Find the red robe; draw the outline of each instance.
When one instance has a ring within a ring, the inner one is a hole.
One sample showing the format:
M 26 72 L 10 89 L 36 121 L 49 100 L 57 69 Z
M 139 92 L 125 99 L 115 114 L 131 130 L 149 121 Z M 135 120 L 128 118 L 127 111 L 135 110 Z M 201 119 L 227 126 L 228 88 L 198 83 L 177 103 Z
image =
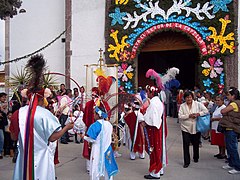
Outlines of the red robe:
M 144 149 L 144 147 L 143 149 L 145 138 L 144 140 L 143 128 L 140 123 L 138 123 L 137 134 L 133 150 L 133 152 L 137 153 L 135 152 L 137 152 L 142 154 Z M 128 114 L 124 119 L 129 128 L 132 142 L 133 143 L 134 136 L 135 132 L 135 128 L 137 119 L 137 117 L 135 113 L 136 112 L 132 112 Z
M 163 119 L 161 126 L 159 129 L 156 127 L 147 125 L 146 127 L 148 135 L 149 142 L 152 149 L 152 151 L 150 155 L 150 163 L 149 172 L 153 172 L 157 173 L 162 169 L 163 165 L 163 150 L 167 151 L 166 150 L 166 142 L 165 144 L 165 148 L 163 148 L 163 137 L 164 135 L 166 140 L 167 134 L 167 126 L 165 112 L 163 108 L 163 114 L 161 118 Z M 148 151 L 148 145 L 149 144 L 145 143 L 145 149 L 147 153 Z M 163 134 L 163 126 L 164 124 L 164 128 L 165 134 Z M 167 162 L 167 158 L 166 156 L 166 160 Z M 164 109 L 164 106 L 163 107 Z
M 94 118 L 94 107 L 95 105 L 94 100 L 91 100 L 86 103 L 83 117 L 83 121 L 85 124 L 87 128 L 86 129 L 86 133 L 88 129 L 95 121 Z M 84 158 L 89 159 L 90 159 L 91 149 L 90 150 L 89 145 L 87 141 L 84 141 L 83 149 L 83 153 L 82 154 Z M 106 101 L 102 101 L 105 107 L 107 112 L 110 110 L 110 106 L 109 105 Z M 109 116 L 110 118 L 110 115 Z
M 148 140 L 149 138 L 150 145 L 153 149 L 153 150 L 150 155 L 150 163 L 149 172 L 152 172 L 154 169 L 156 174 L 158 172 L 162 169 L 163 166 L 162 161 L 163 148 L 163 144 L 158 142 L 162 142 L 163 136 L 163 126 L 160 127 L 160 129 L 158 129 L 154 126 L 149 126 L 147 125 L 146 127 L 148 135 Z M 165 131 L 165 138 L 167 135 L 167 129 L 166 118 L 164 115 L 163 121 L 164 119 Z M 146 152 L 148 152 L 147 142 L 145 145 Z M 166 150 L 166 147 L 165 148 Z

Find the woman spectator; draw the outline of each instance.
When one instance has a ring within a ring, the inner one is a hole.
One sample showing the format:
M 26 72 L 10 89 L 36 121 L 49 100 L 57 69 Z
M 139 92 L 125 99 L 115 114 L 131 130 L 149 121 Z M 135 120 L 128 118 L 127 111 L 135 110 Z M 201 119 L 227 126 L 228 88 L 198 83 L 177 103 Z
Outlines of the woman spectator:
M 224 134 L 217 131 L 218 124 L 222 117 L 221 110 L 225 108 L 226 106 L 224 104 L 224 97 L 222 96 L 217 96 L 215 100 L 215 102 L 217 106 L 214 111 L 212 115 L 211 121 L 212 121 L 211 139 L 211 144 L 214 145 L 218 145 L 219 149 L 219 153 L 213 156 L 216 157 L 219 159 L 223 159 L 226 158 L 225 151 L 225 147 Z
M 223 117 L 219 123 L 221 127 L 225 128 L 224 134 L 225 136 L 226 148 L 229 156 L 228 160 L 229 164 L 225 166 L 223 166 L 223 169 L 228 169 L 230 174 L 236 174 L 240 173 L 240 160 L 238 150 L 238 139 L 237 139 L 240 133 L 240 96 L 239 92 L 235 87 L 231 87 L 229 91 L 228 92 L 227 97 L 230 102 L 230 104 L 225 108 L 220 111 L 223 115 Z
M 194 96 L 192 92 L 188 91 L 184 93 L 185 104 L 184 102 L 180 107 L 179 112 L 179 118 L 181 121 L 181 126 L 183 142 L 184 163 L 183 167 L 186 168 L 190 165 L 190 159 L 189 146 L 191 142 L 193 146 L 193 158 L 195 163 L 197 163 L 199 159 L 199 141 L 201 133 L 196 131 L 196 127 L 197 117 L 200 116 L 206 115 L 208 112 L 207 108 L 201 103 L 198 102 L 193 100 Z

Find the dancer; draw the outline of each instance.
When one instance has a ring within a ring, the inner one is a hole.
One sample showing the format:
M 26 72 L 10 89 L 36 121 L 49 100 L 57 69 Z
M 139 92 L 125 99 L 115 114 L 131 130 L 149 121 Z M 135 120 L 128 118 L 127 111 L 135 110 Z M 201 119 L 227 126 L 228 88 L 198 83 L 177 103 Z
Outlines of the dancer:
M 11 123 L 10 128 L 15 130 L 12 137 L 18 137 L 19 143 L 19 153 L 16 164 L 13 177 L 14 180 L 46 179 L 51 180 L 55 180 L 54 157 L 54 153 L 56 145 L 56 140 L 60 138 L 65 132 L 73 127 L 73 123 L 70 123 L 61 130 L 61 125 L 58 120 L 51 112 L 41 106 L 45 105 L 44 104 L 44 98 L 48 97 L 51 91 L 48 89 L 43 89 L 42 87 L 43 71 L 46 63 L 42 55 L 36 55 L 31 57 L 27 64 L 26 68 L 29 70 L 32 77 L 28 85 L 29 89 L 25 89 L 21 92 L 23 97 L 28 97 L 29 101 L 29 105 L 27 105 L 19 109 L 19 114 L 18 119 L 13 120 Z M 11 128 L 11 126 L 15 127 L 16 128 Z
M 124 119 L 128 127 L 128 132 L 126 133 L 130 135 L 127 137 L 127 141 L 128 147 L 130 151 L 130 159 L 135 161 L 136 155 L 137 152 L 139 154 L 139 158 L 143 159 L 145 158 L 144 147 L 144 141 L 145 141 L 144 137 L 143 128 L 141 124 L 144 120 L 143 114 L 140 111 L 140 104 L 138 101 L 134 101 L 133 106 L 132 104 L 133 111 L 130 113 L 126 115 Z
M 160 175 L 163 174 L 163 168 L 166 167 L 167 163 L 166 148 L 166 119 L 164 116 L 164 106 L 163 104 L 158 97 L 159 89 L 153 86 L 147 86 L 147 94 L 149 99 L 150 97 L 150 104 L 146 111 L 144 115 L 145 125 L 147 133 L 146 142 L 147 150 L 149 154 L 150 158 L 150 161 L 149 174 L 144 176 L 145 179 L 160 179 Z
M 93 180 L 99 180 L 103 175 L 105 178 L 105 180 L 113 179 L 113 177 L 118 171 L 118 167 L 114 157 L 113 151 L 111 145 L 113 128 L 110 122 L 107 120 L 108 116 L 105 110 L 105 108 L 101 107 L 95 107 L 94 110 L 94 117 L 95 121 L 89 128 L 87 132 L 87 135 L 85 136 L 82 134 L 79 135 L 82 137 L 91 144 L 90 170 L 90 179 Z
M 94 117 L 94 106 L 96 106 L 100 99 L 99 92 L 98 88 L 97 87 L 93 87 L 92 90 L 92 100 L 91 100 L 86 103 L 83 118 L 83 122 L 85 123 L 86 127 L 86 132 L 90 126 L 95 122 Z M 83 151 L 82 156 L 87 159 L 86 162 L 86 168 L 88 174 L 90 169 L 89 165 L 89 162 L 90 158 L 91 150 L 87 141 L 84 141 Z M 106 101 L 101 101 L 105 107 L 107 112 L 108 111 L 111 109 Z

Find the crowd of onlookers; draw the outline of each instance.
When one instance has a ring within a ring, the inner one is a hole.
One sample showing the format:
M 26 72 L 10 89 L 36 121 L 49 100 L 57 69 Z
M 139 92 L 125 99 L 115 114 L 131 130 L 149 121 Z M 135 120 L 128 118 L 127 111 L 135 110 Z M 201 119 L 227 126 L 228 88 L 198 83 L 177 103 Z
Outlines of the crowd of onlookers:
M 218 145 L 219 152 L 213 156 L 219 159 L 225 159 L 228 164 L 222 167 L 223 169 L 227 169 L 230 174 L 240 174 L 240 162 L 238 150 L 238 143 L 240 135 L 240 97 L 239 90 L 234 87 L 230 87 L 228 91 L 224 92 L 221 94 L 213 95 L 209 92 L 201 92 L 196 86 L 193 91 L 186 90 L 185 93 L 180 89 L 177 98 L 177 103 L 179 108 L 178 117 L 181 121 L 181 127 L 183 139 L 184 165 L 183 167 L 186 168 L 190 165 L 190 159 L 189 146 L 192 145 L 193 147 L 193 158 L 195 163 L 197 163 L 199 159 L 199 147 L 201 147 L 201 136 L 204 140 L 208 140 L 213 145 Z M 199 121 L 198 117 L 206 115 L 210 114 L 210 119 L 211 123 L 210 126 L 210 130 L 203 133 L 197 132 L 197 121 Z
M 190 159 L 189 146 L 193 145 L 193 158 L 195 163 L 197 163 L 199 159 L 199 146 L 200 148 L 202 139 L 207 140 L 213 145 L 218 145 L 219 152 L 214 157 L 221 159 L 225 159 L 228 165 L 223 167 L 225 169 L 229 169 L 231 174 L 240 173 L 240 162 L 238 152 L 237 142 L 239 141 L 240 127 L 240 97 L 239 92 L 236 88 L 232 87 L 227 91 L 221 94 L 215 95 L 205 91 L 201 92 L 199 88 L 196 85 L 193 90 L 183 90 L 175 88 L 162 90 L 159 94 L 159 97 L 165 106 L 165 112 L 166 116 L 176 118 L 181 122 L 181 127 L 183 139 L 184 161 L 184 168 L 187 168 L 190 164 Z M 57 116 L 63 128 L 70 117 L 76 119 L 83 115 L 86 99 L 87 99 L 84 87 L 70 89 L 66 89 L 65 85 L 61 84 L 58 90 L 55 90 L 53 86 L 48 87 L 52 93 L 50 97 L 46 99 L 46 108 L 48 109 Z M 14 92 L 13 96 L 9 102 L 7 100 L 8 95 L 4 92 L 0 93 L 0 160 L 5 156 L 13 157 L 13 162 L 16 162 L 17 150 L 17 142 L 12 141 L 9 128 L 12 114 L 28 102 L 21 95 L 21 90 L 24 88 L 20 86 L 18 91 Z M 200 133 L 196 131 L 196 125 L 197 117 L 209 113 L 211 116 L 211 129 L 205 133 Z M 143 103 L 146 98 L 146 93 L 143 88 L 139 88 L 135 96 L 139 100 Z M 60 138 L 60 143 L 65 144 L 74 141 L 69 138 L 69 133 L 67 132 Z M 83 141 L 76 132 L 71 132 L 75 139 L 75 143 L 82 143 Z M 220 132 L 220 127 L 222 128 Z

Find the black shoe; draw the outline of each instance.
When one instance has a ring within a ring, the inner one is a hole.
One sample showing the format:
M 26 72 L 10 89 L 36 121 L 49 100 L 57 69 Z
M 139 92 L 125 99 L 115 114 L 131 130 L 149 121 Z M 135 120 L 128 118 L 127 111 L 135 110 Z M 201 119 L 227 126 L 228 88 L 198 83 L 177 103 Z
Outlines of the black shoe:
M 217 157 L 221 155 L 222 154 L 218 154 L 214 155 L 214 157 Z
M 147 179 L 160 179 L 160 177 L 154 177 L 149 174 L 150 175 L 144 175 L 144 178 Z
M 74 142 L 77 144 L 81 144 L 80 143 L 78 140 Z
M 194 162 L 197 163 L 198 163 L 198 159 L 194 159 Z
M 219 159 L 226 159 L 228 157 L 225 155 L 220 155 L 216 158 Z
M 61 144 L 67 144 L 69 143 L 65 141 L 61 141 Z
M 73 140 L 68 139 L 67 142 L 73 142 Z
M 189 164 L 185 164 L 184 163 L 183 168 L 188 168 L 189 166 Z

